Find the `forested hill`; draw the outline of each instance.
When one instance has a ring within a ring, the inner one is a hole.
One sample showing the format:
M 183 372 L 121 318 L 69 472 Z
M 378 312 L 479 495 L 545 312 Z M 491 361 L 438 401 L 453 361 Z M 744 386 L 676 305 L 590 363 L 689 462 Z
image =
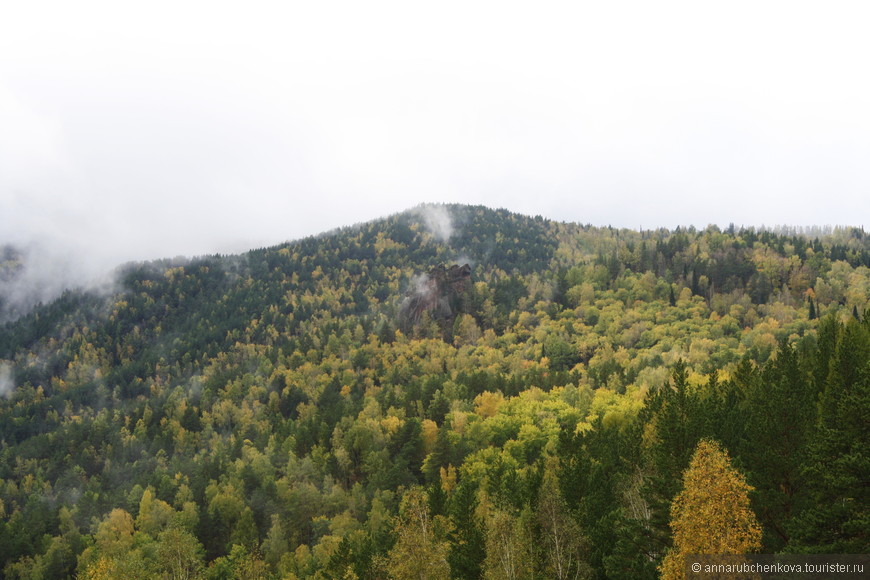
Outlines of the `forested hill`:
M 860 228 L 762 231 L 728 228 L 633 231 L 561 223 L 478 207 L 425 206 L 384 219 L 245 254 L 128 265 L 120 269 L 111 295 L 72 291 L 0 327 L 0 566 L 8 578 L 190 578 L 416 578 L 425 569 L 431 578 L 642 578 L 670 572 L 682 552 L 732 549 L 709 521 L 703 538 L 687 532 L 685 521 L 704 518 L 703 493 L 691 484 L 714 456 L 748 503 L 727 508 L 743 517 L 740 551 L 870 553 L 868 413 L 870 409 L 870 239 Z M 18 267 L 7 251 L 7 273 Z

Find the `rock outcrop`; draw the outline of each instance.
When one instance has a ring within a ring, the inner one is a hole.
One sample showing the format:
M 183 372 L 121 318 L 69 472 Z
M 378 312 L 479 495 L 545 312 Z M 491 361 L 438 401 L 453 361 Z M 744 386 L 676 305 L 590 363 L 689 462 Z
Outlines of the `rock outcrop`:
M 419 276 L 405 296 L 400 309 L 400 327 L 406 332 L 411 331 L 423 321 L 427 312 L 430 319 L 437 323 L 445 333 L 450 330 L 457 315 L 468 311 L 472 269 L 469 264 L 446 267 L 442 264 L 432 268 L 428 274 Z

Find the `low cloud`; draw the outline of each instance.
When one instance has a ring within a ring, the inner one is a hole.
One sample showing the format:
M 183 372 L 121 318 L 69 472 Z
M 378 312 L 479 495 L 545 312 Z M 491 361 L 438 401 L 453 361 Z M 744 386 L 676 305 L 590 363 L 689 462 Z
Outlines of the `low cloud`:
M 428 231 L 434 235 L 436 239 L 442 242 L 448 242 L 454 233 L 453 219 L 445 206 L 426 204 L 417 208 L 417 212 Z
M 2 249 L 3 265 L 0 274 L 0 323 L 15 319 L 25 314 L 39 304 L 46 304 L 58 298 L 66 289 L 82 289 L 103 294 L 111 293 L 115 288 L 113 268 L 98 260 L 90 260 L 69 247 L 65 249 L 57 245 L 32 243 L 25 246 L 8 246 Z
M 8 363 L 0 362 L 0 397 L 9 398 L 15 390 L 15 386 L 12 371 L 12 367 Z
M 477 261 L 465 254 L 461 254 L 453 260 L 454 264 L 459 266 L 468 265 L 473 268 L 477 265 Z

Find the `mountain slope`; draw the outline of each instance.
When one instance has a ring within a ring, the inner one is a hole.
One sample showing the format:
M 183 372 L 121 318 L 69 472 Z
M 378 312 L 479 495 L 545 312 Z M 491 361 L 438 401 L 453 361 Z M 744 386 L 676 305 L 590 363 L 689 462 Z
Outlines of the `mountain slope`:
M 786 443 L 757 413 L 778 392 L 767 386 L 786 378 L 805 386 L 802 396 L 781 404 L 801 420 L 795 457 L 813 457 L 811 428 L 826 407 L 815 408 L 815 399 L 861 393 L 867 354 L 852 347 L 864 339 L 868 324 L 859 322 L 870 295 L 870 242 L 859 229 L 838 229 L 821 238 L 750 231 L 690 230 L 641 232 L 558 223 L 480 207 L 427 205 L 393 217 L 242 255 L 130 265 L 118 273 L 117 291 L 107 298 L 74 291 L 0 328 L 0 380 L 8 394 L 0 406 L 0 513 L 0 555 L 9 577 L 37 567 L 49 576 L 121 569 L 116 550 L 131 540 L 125 576 L 168 573 L 170 545 L 185 545 L 190 565 L 215 577 L 251 566 L 275 574 L 378 577 L 388 571 L 404 546 L 388 522 L 416 486 L 426 490 L 430 515 L 445 524 L 431 541 L 446 544 L 454 577 L 477 577 L 497 548 L 484 542 L 502 522 L 518 522 L 542 503 L 544 473 L 561 481 L 559 501 L 571 508 L 581 560 L 596 573 L 651 574 L 669 543 L 668 507 L 698 439 L 714 436 L 748 469 L 768 550 L 809 549 L 831 530 L 805 529 L 813 499 L 822 493 L 812 476 L 791 463 L 771 474 L 769 458 L 752 444 L 766 436 L 769 449 Z M 402 306 L 433 267 L 467 263 L 471 269 L 467 295 L 446 324 L 424 308 L 403 331 Z M 547 554 L 530 554 L 529 567 L 549 575 Z M 538 520 L 524 532 L 544 538 L 546 526 Z M 844 512 L 838 525 L 862 516 Z M 783 494 L 783 477 L 798 487 Z M 857 359 L 838 364 L 852 350 Z

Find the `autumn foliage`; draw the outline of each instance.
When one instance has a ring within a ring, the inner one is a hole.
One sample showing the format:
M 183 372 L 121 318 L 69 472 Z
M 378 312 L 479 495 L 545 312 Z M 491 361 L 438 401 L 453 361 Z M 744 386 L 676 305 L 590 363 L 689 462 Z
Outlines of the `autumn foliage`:
M 733 468 L 727 452 L 716 441 L 702 440 L 698 445 L 683 479 L 685 489 L 676 496 L 671 508 L 674 549 L 665 558 L 661 565 L 662 579 L 684 578 L 685 556 L 691 554 L 747 554 L 761 549 L 761 528 L 750 506 L 749 493 L 752 489 L 741 474 Z
M 434 235 L 414 211 L 237 256 L 210 256 L 126 265 L 104 294 L 73 290 L 25 315 L 8 318 L 0 289 L 0 575 L 4 578 L 458 578 L 657 578 L 664 567 L 677 571 L 683 553 L 757 550 L 769 553 L 870 553 L 867 479 L 870 444 L 870 236 L 859 228 L 631 230 L 556 222 L 480 207 L 446 206 L 455 226 L 449 241 Z M 410 292 L 438 288 L 440 271 L 459 261 L 473 264 L 459 291 L 410 302 L 420 316 L 401 316 Z M 745 480 L 729 464 L 726 447 Z

